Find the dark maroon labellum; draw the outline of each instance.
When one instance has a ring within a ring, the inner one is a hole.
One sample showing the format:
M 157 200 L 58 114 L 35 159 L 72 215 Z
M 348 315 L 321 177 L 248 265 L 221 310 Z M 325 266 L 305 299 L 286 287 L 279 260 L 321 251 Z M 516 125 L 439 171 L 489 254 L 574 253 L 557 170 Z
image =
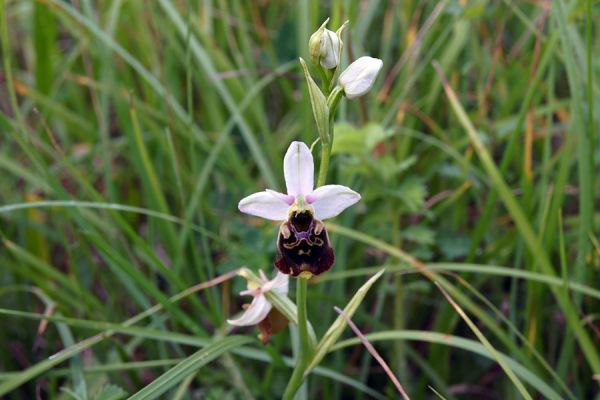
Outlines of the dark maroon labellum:
M 270 337 L 284 330 L 287 326 L 289 321 L 287 319 L 277 308 L 273 307 L 265 319 L 258 324 L 258 327 L 261 332 L 260 336 L 262 341 L 265 346 L 269 341 Z
M 318 275 L 330 269 L 334 262 L 335 258 L 333 250 L 330 246 L 328 236 L 323 223 L 319 220 L 314 218 L 311 212 L 307 211 L 294 213 L 287 221 L 281 224 L 277 244 L 277 253 L 275 265 L 282 273 L 297 276 L 304 272 L 308 272 L 314 275 Z

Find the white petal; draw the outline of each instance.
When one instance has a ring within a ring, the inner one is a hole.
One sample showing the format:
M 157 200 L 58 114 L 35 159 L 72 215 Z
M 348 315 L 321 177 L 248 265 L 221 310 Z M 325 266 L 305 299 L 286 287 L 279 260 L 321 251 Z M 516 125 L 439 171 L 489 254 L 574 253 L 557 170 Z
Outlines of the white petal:
M 314 183 L 314 167 L 312 154 L 304 142 L 294 141 L 290 145 L 284 158 L 284 173 L 288 195 L 297 196 L 302 195 L 306 195 L 312 192 Z
M 239 326 L 249 326 L 256 325 L 265 319 L 273 306 L 269 303 L 264 295 L 261 295 L 254 298 L 250 306 L 248 307 L 240 318 L 233 320 L 227 320 L 228 324 Z
M 327 29 L 325 29 L 321 37 L 321 58 L 320 63 L 323 67 L 327 69 L 331 69 L 335 68 L 339 64 L 340 48 L 340 41 L 337 34 Z
M 271 220 L 278 221 L 282 221 L 288 219 L 288 211 L 289 205 L 285 202 L 283 198 L 279 197 L 268 192 L 264 191 L 265 192 L 258 192 L 246 197 L 239 202 L 238 207 L 241 212 Z M 281 196 L 285 196 L 282 193 Z
M 307 201 L 312 204 L 315 211 L 315 218 L 322 220 L 334 217 L 350 206 L 358 202 L 361 198 L 361 195 L 347 187 L 340 185 L 326 185 L 316 189 L 313 193 L 307 196 Z
M 278 271 L 276 277 L 266 283 L 263 287 L 264 291 L 272 290 L 281 294 L 287 295 L 289 287 L 289 276 Z
M 343 71 L 339 78 L 340 85 L 344 88 L 345 95 L 349 99 L 359 97 L 367 93 L 371 88 L 383 64 L 381 59 L 364 56 L 356 60 Z
M 255 297 L 259 295 L 260 295 L 261 291 L 260 287 L 254 287 L 256 288 L 246 290 L 239 292 L 239 295 L 242 296 L 251 296 Z M 248 282 L 248 286 L 250 286 L 250 282 Z
M 295 200 L 294 196 L 289 195 L 281 193 L 268 189 L 265 190 L 265 191 L 275 197 L 279 199 L 280 199 L 286 203 L 291 206 L 294 202 Z
M 259 276 L 261 280 L 265 283 L 269 281 L 268 277 L 266 275 L 262 269 L 260 269 L 259 272 Z

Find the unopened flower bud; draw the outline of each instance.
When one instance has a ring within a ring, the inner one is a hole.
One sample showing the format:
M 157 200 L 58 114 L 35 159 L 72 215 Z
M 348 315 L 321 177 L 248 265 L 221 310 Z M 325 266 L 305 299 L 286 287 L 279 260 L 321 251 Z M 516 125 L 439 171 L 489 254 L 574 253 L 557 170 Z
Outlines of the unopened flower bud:
M 382 60 L 366 56 L 363 56 L 358 59 L 348 66 L 341 74 L 339 78 L 339 83 L 342 87 L 347 98 L 351 99 L 362 96 L 370 90 L 383 64 Z
M 323 68 L 330 69 L 334 69 L 339 65 L 342 43 L 338 34 L 325 28 L 326 25 L 329 20 L 328 18 L 315 33 L 313 33 L 309 41 L 309 50 L 311 59 L 315 64 L 319 62 Z
M 328 69 L 332 69 L 337 67 L 339 63 L 340 54 L 341 50 L 341 42 L 335 32 L 325 29 L 321 38 L 321 56 L 320 63 L 324 68 Z
M 329 17 L 311 36 L 309 40 L 309 51 L 311 59 L 314 63 L 318 63 L 320 59 L 321 55 L 321 37 L 323 33 L 326 28 L 325 27 L 329 20 Z

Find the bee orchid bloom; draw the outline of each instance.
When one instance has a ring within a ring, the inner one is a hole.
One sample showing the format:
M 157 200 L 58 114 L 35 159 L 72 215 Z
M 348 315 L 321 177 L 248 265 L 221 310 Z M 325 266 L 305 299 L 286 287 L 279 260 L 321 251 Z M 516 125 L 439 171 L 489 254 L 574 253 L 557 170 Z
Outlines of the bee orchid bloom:
M 305 143 L 296 141 L 291 143 L 284 158 L 284 173 L 287 190 L 287 194 L 277 192 L 269 189 L 251 195 L 241 200 L 238 206 L 241 212 L 276 221 L 282 221 L 278 241 L 278 254 L 275 265 L 281 272 L 295 276 L 305 272 L 311 275 L 317 275 L 329 269 L 335 260 L 322 220 L 334 217 L 361 199 L 359 194 L 347 187 L 340 185 L 327 185 L 314 189 L 314 166 L 312 154 Z
M 288 289 L 289 279 L 287 275 L 278 272 L 274 279 L 269 280 L 261 269 L 260 273 L 261 285 L 258 286 L 248 282 L 248 290 L 239 293 L 243 296 L 249 295 L 253 296 L 253 300 L 240 318 L 234 320 L 228 319 L 227 322 L 232 325 L 239 326 L 250 326 L 257 325 L 264 321 L 273 307 L 264 294 L 271 290 L 282 294 L 287 295 Z

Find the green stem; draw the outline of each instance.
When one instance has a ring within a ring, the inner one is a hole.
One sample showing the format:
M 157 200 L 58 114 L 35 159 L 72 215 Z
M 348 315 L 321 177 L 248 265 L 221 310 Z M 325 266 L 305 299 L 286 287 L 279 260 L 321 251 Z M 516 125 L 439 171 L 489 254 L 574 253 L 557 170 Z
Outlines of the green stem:
M 307 367 L 311 359 L 313 350 L 310 342 L 310 338 L 308 332 L 306 299 L 308 279 L 301 276 L 297 280 L 297 287 L 296 300 L 298 316 L 298 331 L 300 346 L 297 362 L 292 375 L 282 398 L 292 400 L 304 381 L 305 373 Z M 331 151 L 331 142 L 327 143 L 322 142 L 321 160 L 316 188 L 325 185 Z M 330 123 L 329 134 L 331 141 L 333 138 L 333 129 Z
M 327 173 L 329 164 L 329 160 L 331 151 L 331 143 L 322 143 L 321 154 L 321 161 L 320 166 L 317 183 L 316 188 L 324 185 L 326 181 Z M 330 127 L 330 131 L 332 130 Z
M 307 294 L 307 285 L 308 279 L 300 276 L 297 280 L 297 293 L 296 297 L 298 313 L 298 329 L 300 344 L 300 363 L 306 366 L 308 363 L 312 354 L 312 348 L 309 338 L 307 323 L 307 304 L 306 300 Z
M 328 142 L 322 141 L 321 154 L 321 160 L 316 188 L 325 185 L 329 165 L 329 161 L 331 153 L 332 145 L 334 139 L 333 118 L 339 101 L 343 95 L 343 90 L 337 86 L 328 98 L 327 102 L 329 113 L 329 119 L 327 141 Z
M 329 118 L 330 126 L 333 121 L 337 107 L 340 101 L 344 94 L 344 89 L 340 86 L 336 86 L 327 97 L 327 104 L 329 112 Z
M 296 280 L 297 284 L 296 289 L 296 298 L 298 317 L 298 332 L 300 344 L 300 349 L 295 368 L 282 398 L 292 400 L 304 380 L 304 373 L 312 355 L 312 350 L 309 338 L 307 323 L 307 311 L 306 302 L 307 286 L 308 278 L 300 277 Z
M 331 84 L 332 78 L 332 73 L 325 69 L 318 63 L 317 62 L 316 66 L 322 81 L 322 85 L 324 96 L 328 96 L 330 92 L 329 88 Z

